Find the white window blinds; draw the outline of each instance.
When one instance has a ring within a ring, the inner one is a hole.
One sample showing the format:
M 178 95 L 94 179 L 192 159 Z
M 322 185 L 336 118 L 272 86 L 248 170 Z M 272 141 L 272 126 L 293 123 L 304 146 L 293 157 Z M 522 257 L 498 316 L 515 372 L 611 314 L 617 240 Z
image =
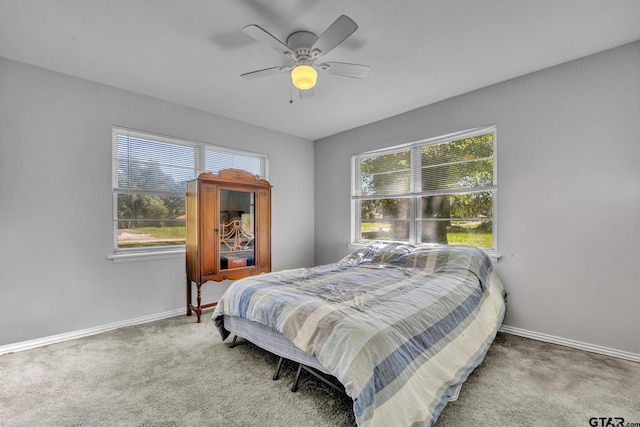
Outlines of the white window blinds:
M 354 155 L 352 163 L 353 171 L 352 199 L 353 203 L 352 241 L 387 240 L 417 243 L 437 243 L 464 244 L 495 249 L 495 208 L 497 191 L 496 170 L 496 126 L 488 126 L 411 143 Z
M 216 173 L 223 169 L 232 168 L 242 169 L 267 180 L 267 155 L 260 154 L 188 141 L 122 128 L 113 127 L 113 187 L 116 192 L 140 191 L 165 194 L 184 194 L 186 182 L 203 172 Z

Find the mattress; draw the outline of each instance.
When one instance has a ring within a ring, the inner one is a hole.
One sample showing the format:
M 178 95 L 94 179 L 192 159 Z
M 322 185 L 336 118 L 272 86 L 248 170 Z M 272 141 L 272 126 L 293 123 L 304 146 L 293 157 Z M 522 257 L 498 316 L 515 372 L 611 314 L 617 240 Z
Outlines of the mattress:
M 264 325 L 241 317 L 233 316 L 224 316 L 223 320 L 225 327 L 230 333 L 246 339 L 256 345 L 276 355 L 318 370 L 328 374 L 324 367 L 318 362 L 316 358 L 304 352 L 298 348 L 279 332 L 274 329 Z
M 213 314 L 213 319 L 223 338 L 235 333 L 276 354 L 315 368 L 338 379 L 354 402 L 354 412 L 358 426 L 431 426 L 435 421 L 447 402 L 456 398 L 461 386 L 476 366 L 480 364 L 494 339 L 506 311 L 506 294 L 489 258 L 478 248 L 443 245 L 421 246 L 391 244 L 364 248 L 336 263 L 305 269 L 290 270 L 249 277 L 233 283 L 220 300 Z

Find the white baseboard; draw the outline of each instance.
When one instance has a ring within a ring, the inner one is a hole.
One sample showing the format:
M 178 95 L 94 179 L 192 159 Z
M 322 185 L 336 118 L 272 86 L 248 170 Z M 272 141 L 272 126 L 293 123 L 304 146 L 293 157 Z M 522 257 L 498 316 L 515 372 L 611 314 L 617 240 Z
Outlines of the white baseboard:
M 57 343 L 69 340 L 93 335 L 128 326 L 141 324 L 176 316 L 185 313 L 184 308 L 174 310 L 95 327 L 67 333 L 60 334 L 22 342 L 0 346 L 0 355 L 26 350 Z M 640 354 L 623 351 L 564 338 L 540 333 L 504 325 L 498 329 L 502 332 L 550 343 L 569 347 L 600 354 L 636 362 L 640 362 Z
M 533 339 L 536 340 L 564 346 L 578 349 L 590 352 L 609 356 L 636 362 L 640 362 L 640 354 L 633 353 L 596 345 L 559 337 L 521 329 L 513 327 L 502 325 L 499 330 L 501 332 L 507 333 Z
M 165 312 L 141 317 L 109 324 L 81 330 L 30 340 L 2 346 L 0 346 L 0 355 L 26 350 L 57 343 L 73 339 L 80 338 L 97 334 L 124 327 L 137 325 L 176 316 L 180 314 L 185 314 L 185 309 L 182 308 Z

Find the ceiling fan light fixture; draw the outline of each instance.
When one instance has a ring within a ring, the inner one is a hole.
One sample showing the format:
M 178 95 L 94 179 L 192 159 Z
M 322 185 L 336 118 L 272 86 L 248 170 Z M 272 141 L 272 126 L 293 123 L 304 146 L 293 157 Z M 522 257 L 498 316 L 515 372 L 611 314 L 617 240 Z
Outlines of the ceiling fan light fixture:
M 306 65 L 297 65 L 291 72 L 291 76 L 293 84 L 295 87 L 301 90 L 307 90 L 311 89 L 315 86 L 317 78 L 317 72 L 312 66 Z

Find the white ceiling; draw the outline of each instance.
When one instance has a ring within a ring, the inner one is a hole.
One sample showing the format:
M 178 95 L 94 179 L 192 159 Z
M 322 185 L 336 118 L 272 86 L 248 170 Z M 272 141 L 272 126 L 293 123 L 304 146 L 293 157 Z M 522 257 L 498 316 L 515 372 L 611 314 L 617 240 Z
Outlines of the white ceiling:
M 275 0 L 0 0 L 0 56 L 140 93 L 305 138 L 315 140 L 505 80 L 640 39 L 640 0 L 355 0 L 343 1 Z M 320 73 L 314 97 L 301 101 L 295 92 L 292 104 L 290 77 L 284 73 L 253 80 L 244 80 L 239 74 L 286 63 L 283 56 L 248 36 L 241 29 L 248 24 L 258 24 L 283 41 L 294 31 L 306 30 L 320 35 L 340 14 L 347 14 L 360 26 L 354 34 L 322 59 L 371 65 L 370 73 L 364 81 Z

